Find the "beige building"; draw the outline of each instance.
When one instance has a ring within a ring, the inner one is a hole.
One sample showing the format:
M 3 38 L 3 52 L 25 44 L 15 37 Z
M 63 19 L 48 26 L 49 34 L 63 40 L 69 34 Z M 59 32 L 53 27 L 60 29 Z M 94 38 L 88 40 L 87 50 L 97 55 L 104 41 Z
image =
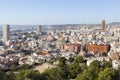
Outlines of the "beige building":
M 4 43 L 8 41 L 10 38 L 10 29 L 9 25 L 3 25 L 3 41 Z
M 38 25 L 37 27 L 36 34 L 40 34 L 40 33 L 42 30 L 42 26 Z

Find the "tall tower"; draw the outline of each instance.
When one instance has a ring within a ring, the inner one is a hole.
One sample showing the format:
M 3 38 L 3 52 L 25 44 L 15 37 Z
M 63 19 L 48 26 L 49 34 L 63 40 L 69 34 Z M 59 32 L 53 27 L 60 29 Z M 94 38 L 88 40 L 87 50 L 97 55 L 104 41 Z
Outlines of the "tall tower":
M 37 27 L 36 34 L 40 34 L 40 33 L 42 30 L 42 26 L 38 25 Z
M 106 24 L 105 25 L 105 20 L 102 20 L 102 31 L 105 32 L 105 28 Z
M 9 25 L 3 25 L 3 41 L 4 43 L 10 39 L 10 29 Z

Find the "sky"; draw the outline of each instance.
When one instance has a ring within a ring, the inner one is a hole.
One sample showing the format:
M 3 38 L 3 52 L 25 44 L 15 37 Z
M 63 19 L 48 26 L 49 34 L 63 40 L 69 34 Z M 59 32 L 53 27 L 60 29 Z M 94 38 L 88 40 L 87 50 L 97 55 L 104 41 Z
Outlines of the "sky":
M 10 24 L 15 25 L 13 24 L 20 25 L 45 25 L 62 24 L 84 24 L 82 23 L 88 24 L 92 24 L 101 23 L 102 20 L 105 19 L 107 23 L 114 22 L 120 22 L 120 0 L 0 0 L 0 24 Z

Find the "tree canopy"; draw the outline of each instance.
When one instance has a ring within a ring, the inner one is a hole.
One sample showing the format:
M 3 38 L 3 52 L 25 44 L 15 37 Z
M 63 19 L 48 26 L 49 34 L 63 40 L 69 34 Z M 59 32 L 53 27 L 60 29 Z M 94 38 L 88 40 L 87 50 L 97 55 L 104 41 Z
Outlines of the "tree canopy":
M 16 68 L 18 69 L 12 70 L 15 72 L 9 71 L 6 72 L 1 70 L 0 73 L 0 80 L 68 80 L 72 79 L 81 80 L 120 80 L 119 75 L 120 77 L 119 71 L 120 73 L 120 67 L 118 70 L 114 70 L 112 67 L 111 63 L 106 61 L 105 60 L 101 62 L 97 61 L 97 60 L 92 62 L 89 67 L 84 64 L 83 66 L 84 60 L 82 56 L 77 56 L 73 62 L 73 60 L 71 57 L 71 61 L 67 60 L 63 57 L 58 58 L 57 60 L 59 61 L 58 65 L 56 65 L 56 67 L 45 70 L 43 73 L 41 73 L 32 69 L 31 66 L 26 65 L 19 67 Z

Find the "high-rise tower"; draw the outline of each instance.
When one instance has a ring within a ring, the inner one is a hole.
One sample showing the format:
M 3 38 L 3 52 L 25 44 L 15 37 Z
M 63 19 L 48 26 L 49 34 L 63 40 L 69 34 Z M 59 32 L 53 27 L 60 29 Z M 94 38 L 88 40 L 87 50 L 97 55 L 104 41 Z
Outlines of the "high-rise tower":
M 9 25 L 3 25 L 3 42 L 5 42 L 9 40 L 10 38 L 10 29 Z
M 38 25 L 37 28 L 36 34 L 40 34 L 40 33 L 42 30 L 42 26 Z
M 106 28 L 105 20 L 102 20 L 102 31 L 105 32 L 105 26 Z

